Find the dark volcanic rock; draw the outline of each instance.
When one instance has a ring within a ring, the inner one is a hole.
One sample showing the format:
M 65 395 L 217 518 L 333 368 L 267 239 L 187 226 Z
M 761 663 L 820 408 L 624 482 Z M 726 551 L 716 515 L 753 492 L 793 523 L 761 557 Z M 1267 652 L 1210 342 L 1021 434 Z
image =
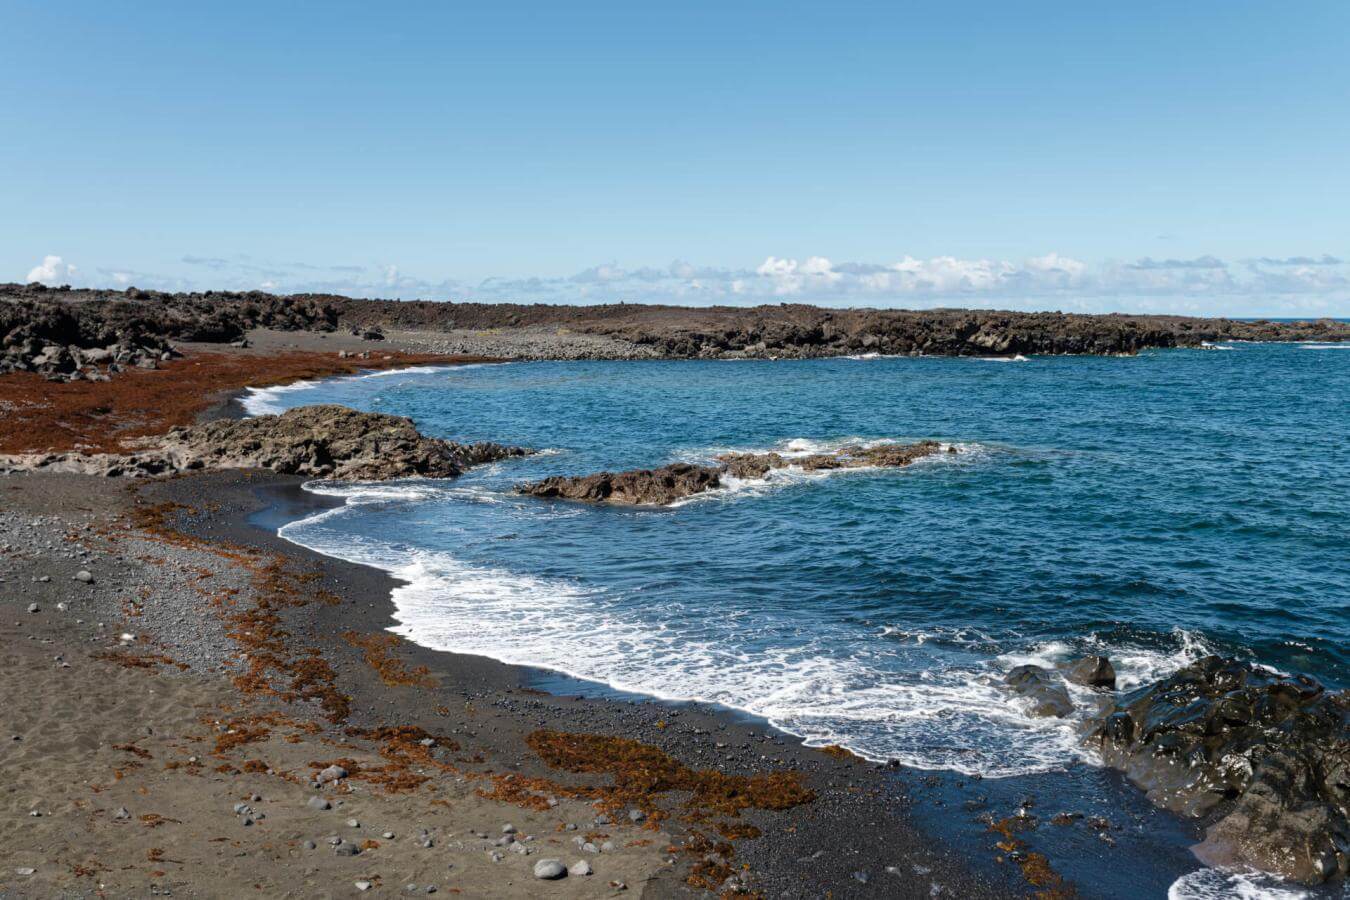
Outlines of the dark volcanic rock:
M 626 471 L 618 473 L 606 472 L 576 477 L 554 476 L 533 484 L 519 486 L 517 491 L 534 497 L 638 505 L 667 505 L 685 497 L 718 487 L 720 483 L 718 468 L 677 463 L 662 468 Z
M 1065 678 L 1073 683 L 1096 688 L 1114 689 L 1116 685 L 1116 673 L 1110 660 L 1102 656 L 1087 656 L 1064 666 L 1062 670 Z
M 525 449 L 489 443 L 463 445 L 421 435 L 409 418 L 362 412 L 336 405 L 298 407 L 284 413 L 237 420 L 221 420 L 174 429 L 145 450 L 131 454 L 48 454 L 11 458 L 6 465 L 13 470 L 51 469 L 109 475 L 147 475 L 203 469 L 255 468 L 316 478 L 355 480 L 383 480 L 411 477 L 452 478 L 472 466 L 532 452 Z
M 942 452 L 942 445 L 934 441 L 923 441 L 912 444 L 884 444 L 873 447 L 849 446 L 834 452 L 801 457 L 785 457 L 777 453 L 735 453 L 719 456 L 715 467 L 678 463 L 656 469 L 632 470 L 618 473 L 603 472 L 585 476 L 554 476 L 539 482 L 516 486 L 519 493 L 537 497 L 620 504 L 667 505 L 689 496 L 720 487 L 722 475 L 745 479 L 763 478 L 770 470 L 794 467 L 810 470 L 875 467 L 903 467 L 921 458 Z M 947 452 L 957 452 L 953 446 Z
M 1283 677 L 1238 661 L 1208 656 L 1153 685 L 1128 693 L 1090 721 L 1089 741 L 1099 747 L 1106 763 L 1125 772 L 1156 804 L 1182 814 L 1213 819 L 1196 853 L 1209 864 L 1247 865 L 1304 883 L 1319 883 L 1350 872 L 1350 692 L 1330 693 L 1310 677 Z
M 921 441 L 913 444 L 883 444 L 870 447 L 855 445 L 847 446 L 833 452 L 809 455 L 804 457 L 785 457 L 778 453 L 730 453 L 717 457 L 724 473 L 739 478 L 761 478 L 770 470 L 793 467 L 809 471 L 833 469 L 875 467 L 904 467 L 921 458 L 942 452 L 942 445 L 935 441 Z M 946 452 L 957 453 L 955 446 L 949 446 Z
M 1012 669 L 1004 679 L 1014 692 L 1030 699 L 1033 703 L 1028 713 L 1033 716 L 1062 718 L 1067 716 L 1073 711 L 1073 704 L 1063 683 L 1057 676 L 1042 667 L 1033 665 L 1023 665 Z

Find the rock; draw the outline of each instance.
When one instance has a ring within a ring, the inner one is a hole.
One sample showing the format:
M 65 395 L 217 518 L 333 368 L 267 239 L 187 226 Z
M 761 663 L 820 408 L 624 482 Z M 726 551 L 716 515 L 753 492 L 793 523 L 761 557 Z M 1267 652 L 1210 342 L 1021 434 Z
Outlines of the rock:
M 27 612 L 32 613 L 36 613 L 40 612 L 40 608 L 39 604 L 35 603 L 30 603 L 27 608 Z
M 634 823 L 641 823 L 646 819 L 646 815 L 641 809 L 632 809 L 629 813 L 629 819 Z
M 868 884 L 870 881 L 870 876 L 868 872 L 864 870 L 858 870 L 852 873 L 852 878 L 862 884 Z
M 673 464 L 655 469 L 639 469 L 620 472 L 602 472 L 585 476 L 553 476 L 538 482 L 518 485 L 515 491 L 533 497 L 628 505 L 668 505 L 681 499 L 721 487 L 723 475 L 738 478 L 763 478 L 770 470 L 793 467 L 809 470 L 878 467 L 896 468 L 908 465 L 918 459 L 944 451 L 936 441 L 923 441 L 913 444 L 884 444 L 870 447 L 848 446 L 834 452 L 803 457 L 785 457 L 777 453 L 732 453 L 718 457 L 716 465 Z M 956 452 L 950 446 L 946 452 Z
M 1089 720 L 1086 740 L 1098 748 L 1105 763 L 1122 770 L 1156 804 L 1180 814 L 1208 820 L 1205 839 L 1194 852 L 1209 865 L 1254 867 L 1303 884 L 1318 884 L 1350 873 L 1350 692 L 1330 693 L 1308 676 L 1283 676 L 1240 661 L 1211 656 L 1189 665 L 1165 679 L 1121 696 Z
M 331 802 L 327 799 L 321 796 L 316 795 L 309 798 L 307 802 L 307 806 L 312 809 L 319 810 L 328 810 L 332 808 Z
M 503 824 L 501 831 L 503 835 L 513 835 L 517 833 L 516 827 L 512 824 Z
M 16 875 L 25 877 L 34 875 L 36 873 L 36 869 L 32 867 L 19 867 L 14 870 Z
M 360 823 L 356 818 L 351 818 L 346 821 L 346 825 L 351 828 L 361 828 Z
M 119 820 L 127 820 L 131 818 L 131 813 L 124 807 L 119 807 L 114 814 L 114 819 Z
M 206 469 L 262 469 L 314 478 L 357 480 L 382 480 L 407 477 L 454 478 L 471 466 L 531 453 L 525 449 L 490 443 L 462 444 L 421 436 L 409 418 L 362 412 L 335 405 L 317 405 L 293 409 L 279 415 L 267 415 L 238 420 L 218 420 L 190 426 L 177 426 L 159 439 L 145 439 L 147 448 L 131 454 L 31 454 L 0 458 L 0 472 L 42 469 L 114 476 L 146 476 Z
M 1040 666 L 1024 665 L 1012 669 L 1004 679 L 1014 692 L 1030 699 L 1032 703 L 1029 714 L 1036 717 L 1066 717 L 1072 712 L 1073 706 L 1067 691 L 1063 684 L 1048 671 Z
M 1107 657 L 1100 656 L 1086 656 L 1067 665 L 1062 668 L 1065 679 L 1073 683 L 1097 688 L 1116 689 L 1116 674 L 1113 666 Z
M 317 847 L 317 843 L 312 840 L 307 840 L 302 843 L 305 850 L 315 850 Z
M 355 844 L 350 842 L 342 841 L 335 846 L 334 851 L 336 855 L 347 857 L 358 855 L 360 851 L 359 847 Z
M 357 891 L 364 892 L 368 891 L 373 887 L 372 882 L 365 880 L 360 880 L 353 883 Z
M 588 861 L 583 859 L 573 864 L 568 870 L 568 874 L 572 876 L 589 876 L 594 873 L 591 865 Z
M 566 877 L 568 871 L 561 861 L 554 859 L 543 859 L 535 863 L 533 869 L 534 875 L 537 879 L 546 880 L 556 880 Z
M 315 779 L 320 783 L 324 784 L 342 779 L 348 777 L 348 771 L 340 765 L 330 765 L 319 772 Z
M 87 584 L 93 583 L 94 579 L 91 573 L 86 570 L 80 570 L 73 576 L 73 580 Z

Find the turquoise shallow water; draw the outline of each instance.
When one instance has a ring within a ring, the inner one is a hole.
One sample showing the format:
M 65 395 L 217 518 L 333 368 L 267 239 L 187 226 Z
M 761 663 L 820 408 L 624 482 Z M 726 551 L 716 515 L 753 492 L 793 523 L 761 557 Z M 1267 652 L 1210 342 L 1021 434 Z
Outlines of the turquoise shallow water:
M 409 580 L 395 595 L 401 632 L 426 645 L 545 667 L 652 695 L 713 701 L 754 712 L 817 743 L 839 742 L 873 758 L 994 775 L 1051 770 L 1085 759 L 1069 724 L 1028 719 L 999 685 L 1001 673 L 1022 661 L 1052 662 L 1090 651 L 1112 656 L 1126 685 L 1152 679 L 1208 652 L 1232 653 L 1344 687 L 1350 675 L 1350 349 L 1234 343 L 1231 350 L 1153 352 L 1136 358 L 852 359 L 793 362 L 530 363 L 394 373 L 258 392 L 247 403 L 256 413 L 320 401 L 409 415 L 425 432 L 459 440 L 489 439 L 549 449 L 550 453 L 478 470 L 458 481 L 316 488 L 349 497 L 348 506 L 283 528 L 286 537 L 324 552 L 383 566 Z M 806 451 L 853 441 L 922 439 L 952 442 L 960 453 L 904 469 L 811 476 L 789 472 L 667 509 L 596 508 L 514 497 L 511 484 L 548 475 L 698 460 L 728 448 Z

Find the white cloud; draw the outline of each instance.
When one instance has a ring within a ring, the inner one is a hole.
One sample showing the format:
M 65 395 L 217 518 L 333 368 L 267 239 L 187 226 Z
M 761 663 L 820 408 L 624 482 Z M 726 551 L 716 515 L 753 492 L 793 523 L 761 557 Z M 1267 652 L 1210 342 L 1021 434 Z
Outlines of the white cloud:
M 155 275 L 124 266 L 96 269 L 82 280 L 104 286 L 135 285 L 162 290 L 266 290 L 278 293 L 330 293 L 348 296 L 534 302 L 662 302 L 693 305 L 804 302 L 832 306 L 908 307 L 971 306 L 1034 309 L 1249 314 L 1350 314 L 1350 262 L 1325 253 L 1259 257 L 1230 262 L 1211 255 L 1183 258 L 1084 261 L 1052 251 L 1020 260 L 903 255 L 888 261 L 835 261 L 823 255 L 767 257 L 757 265 L 740 268 L 705 267 L 679 258 L 666 266 L 626 268 L 615 261 L 596 265 L 570 275 L 430 280 L 406 274 L 393 264 L 327 265 L 259 260 L 246 257 L 184 257 L 182 262 L 192 270 L 183 275 Z M 59 284 L 76 271 L 59 257 L 50 255 L 30 275 L 30 279 Z
M 40 282 L 49 285 L 57 285 L 69 283 L 78 271 L 76 266 L 65 263 L 62 257 L 57 255 L 47 255 L 40 264 L 29 271 L 26 279 L 27 283 Z

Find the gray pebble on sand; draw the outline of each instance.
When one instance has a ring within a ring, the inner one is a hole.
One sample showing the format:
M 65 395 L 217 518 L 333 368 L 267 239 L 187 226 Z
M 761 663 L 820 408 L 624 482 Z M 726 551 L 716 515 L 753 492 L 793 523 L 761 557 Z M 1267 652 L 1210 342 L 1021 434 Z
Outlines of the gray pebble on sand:
M 79 570 L 73 577 L 72 579 L 86 584 L 93 583 L 94 579 L 91 573 L 86 570 Z
M 332 808 L 331 802 L 326 798 L 319 796 L 311 796 L 307 802 L 309 807 L 316 810 L 328 810 Z
M 588 876 L 592 874 L 593 870 L 589 862 L 585 860 L 580 860 L 572 865 L 568 870 L 570 875 L 575 876 Z
M 542 880 L 556 880 L 567 876 L 567 868 L 558 859 L 543 859 L 536 863 L 533 870 L 535 877 Z

